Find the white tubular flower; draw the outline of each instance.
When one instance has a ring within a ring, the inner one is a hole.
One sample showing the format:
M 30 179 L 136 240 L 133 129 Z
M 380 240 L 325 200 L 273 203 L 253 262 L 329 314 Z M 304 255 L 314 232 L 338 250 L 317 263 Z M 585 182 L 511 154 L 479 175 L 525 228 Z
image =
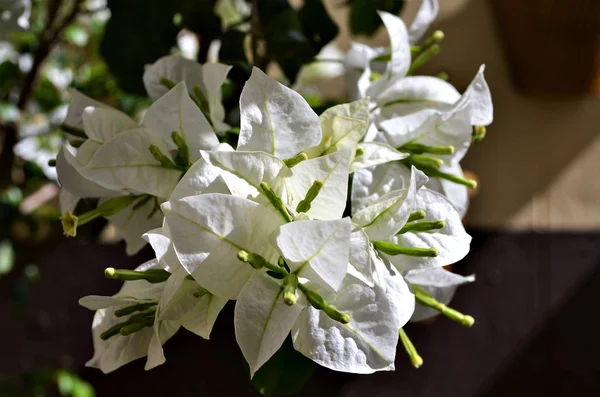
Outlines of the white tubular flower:
M 156 100 L 168 92 L 172 85 L 184 82 L 188 92 L 200 106 L 214 128 L 219 133 L 224 132 L 230 127 L 224 123 L 225 113 L 222 103 L 222 97 L 221 88 L 227 77 L 231 66 L 218 63 L 207 63 L 203 65 L 191 60 L 186 59 L 178 55 L 169 55 L 161 58 L 151 65 L 147 65 L 143 78 L 147 92 L 152 99 Z
M 96 311 L 92 326 L 92 330 L 94 346 L 94 356 L 87 362 L 86 366 L 98 368 L 105 373 L 111 372 L 125 364 L 142 357 L 148 356 L 145 369 L 148 370 L 165 362 L 162 346 L 167 340 L 175 334 L 179 327 L 179 321 L 162 321 L 157 318 L 156 305 L 161 295 L 165 283 L 152 284 L 144 280 L 126 281 L 119 293 L 111 297 L 89 296 L 82 298 L 79 303 L 86 308 Z M 136 270 L 143 271 L 159 268 L 156 259 L 139 266 Z M 122 329 L 128 326 L 132 326 L 138 330 L 130 333 Z
M 421 270 L 412 270 L 408 272 L 404 276 L 407 282 L 416 285 L 428 293 L 439 302 L 445 305 L 449 304 L 459 286 L 476 281 L 474 275 L 462 276 L 451 272 L 440 267 L 431 269 Z M 417 322 L 439 315 L 440 311 L 429 307 L 420 305 L 416 305 L 415 310 L 410 320 L 412 322 Z

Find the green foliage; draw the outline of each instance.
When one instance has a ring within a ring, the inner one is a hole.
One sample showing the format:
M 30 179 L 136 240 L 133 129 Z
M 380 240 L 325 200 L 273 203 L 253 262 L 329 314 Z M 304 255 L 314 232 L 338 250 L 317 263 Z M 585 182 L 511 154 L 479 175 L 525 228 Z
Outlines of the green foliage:
M 287 0 L 276 0 L 260 3 L 259 10 L 259 18 L 261 22 L 262 32 L 267 45 L 267 55 L 279 64 L 288 79 L 293 82 L 303 64 L 311 62 L 325 44 L 337 36 L 338 29 L 327 12 L 321 0 L 307 0 L 300 10 L 293 9 Z
M 34 93 L 34 98 L 37 102 L 42 110 L 42 111 L 46 112 L 50 111 L 54 109 L 62 104 L 62 97 L 60 91 L 52 83 L 47 77 L 43 77 Z
M 175 1 L 151 0 L 108 0 L 108 6 L 111 11 L 111 17 L 107 24 L 104 36 L 100 45 L 100 52 L 112 73 L 116 79 L 120 88 L 131 93 L 144 94 L 144 88 L 141 76 L 144 70 L 144 66 L 169 53 L 170 49 L 176 42 L 176 35 L 180 29 L 173 24 L 173 17 L 177 11 Z
M 381 25 L 382 23 L 377 11 L 385 11 L 397 15 L 403 8 L 404 4 L 404 0 L 349 0 L 348 3 L 350 6 L 349 21 L 351 32 L 354 34 L 358 34 L 373 35 Z
M 301 354 L 294 349 L 291 339 L 288 337 L 282 346 L 255 374 L 252 380 L 253 385 L 264 397 L 279 396 L 285 396 L 297 393 L 311 377 L 317 365 L 312 361 Z

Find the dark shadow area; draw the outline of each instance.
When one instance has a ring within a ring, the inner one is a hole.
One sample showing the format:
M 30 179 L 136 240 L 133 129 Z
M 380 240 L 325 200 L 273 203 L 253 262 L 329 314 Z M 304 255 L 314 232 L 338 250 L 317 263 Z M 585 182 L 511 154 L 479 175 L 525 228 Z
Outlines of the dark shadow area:
M 599 334 L 600 328 L 596 321 L 597 292 L 600 288 L 600 233 L 577 234 L 559 233 L 504 233 L 475 231 L 471 255 L 454 269 L 461 274 L 477 274 L 477 282 L 459 289 L 452 306 L 475 317 L 477 322 L 473 328 L 467 329 L 441 317 L 431 325 L 413 324 L 406 329 L 426 364 L 418 370 L 411 367 L 401 346 L 396 359 L 396 371 L 363 376 L 336 373 L 320 368 L 299 395 L 315 397 L 460 396 L 549 395 L 553 396 L 596 395 L 600 392 Z M 76 240 L 65 240 L 49 255 L 39 260 L 41 278 L 32 295 L 30 310 L 23 316 L 12 315 L 5 296 L 0 303 L 2 353 L 0 357 L 0 371 L 4 378 L 42 367 L 64 367 L 72 370 L 94 385 L 98 396 L 232 396 L 257 395 L 251 388 L 233 330 L 233 304 L 229 304 L 218 320 L 209 342 L 183 330 L 165 345 L 166 364 L 148 372 L 143 370 L 144 360 L 138 360 L 106 376 L 96 369 L 83 368 L 92 353 L 90 328 L 93 313 L 79 306 L 76 301 L 86 294 L 110 294 L 118 291 L 119 283 L 103 278 L 103 268 L 116 265 L 131 267 L 144 259 L 143 255 L 132 258 L 125 257 L 121 246 L 84 245 Z

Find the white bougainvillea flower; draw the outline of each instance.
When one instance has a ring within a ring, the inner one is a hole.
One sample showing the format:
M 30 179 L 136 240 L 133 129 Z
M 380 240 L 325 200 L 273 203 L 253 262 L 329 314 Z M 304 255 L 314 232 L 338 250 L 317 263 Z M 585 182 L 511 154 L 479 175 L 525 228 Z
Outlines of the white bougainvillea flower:
M 382 240 L 386 240 L 396 234 L 406 223 L 410 215 L 415 209 L 415 201 L 417 185 L 416 169 L 412 168 L 411 175 L 405 188 L 391 191 L 381 196 L 371 203 L 353 214 L 353 223 L 358 227 L 363 229 L 371 241 Z
M 31 0 L 0 0 L 0 40 L 6 38 L 12 32 L 25 30 L 29 29 L 29 20 L 31 9 Z
M 168 92 L 169 88 L 165 84 L 165 79 L 171 83 L 177 84 L 184 81 L 190 95 L 195 95 L 197 100 L 202 102 L 207 106 L 208 116 L 216 131 L 223 132 L 230 127 L 223 122 L 225 115 L 225 111 L 222 104 L 222 95 L 221 88 L 227 77 L 231 66 L 218 63 L 208 63 L 202 64 L 182 57 L 178 55 L 170 55 L 161 58 L 151 65 L 147 66 L 143 76 L 143 80 L 148 94 L 153 100 L 157 100 Z M 204 98 L 199 98 L 199 93 Z
M 292 168 L 292 175 L 284 180 L 287 196 L 287 204 L 291 209 L 295 209 L 301 201 L 305 199 L 308 191 L 316 180 L 321 180 L 323 184 L 317 196 L 311 203 L 310 210 L 305 214 L 313 219 L 327 220 L 338 219 L 342 217 L 345 208 L 348 189 L 348 178 L 350 161 L 353 154 L 351 150 L 347 149 L 337 151 L 327 155 L 303 161 Z
M 172 132 L 178 133 L 185 141 L 189 150 L 189 160 L 194 163 L 200 156 L 199 150 L 212 149 L 218 145 L 218 139 L 202 113 L 189 97 L 184 83 L 180 83 L 152 104 L 146 113 L 141 128 L 125 115 L 113 109 L 89 108 L 84 109 L 84 129 L 90 139 L 80 148 L 80 152 L 86 146 L 93 146 L 93 153 L 86 164 L 76 161 L 69 161 L 79 174 L 105 189 L 127 193 L 140 194 L 148 194 L 162 198 L 169 197 L 182 174 L 181 170 L 163 167 L 149 150 L 150 146 L 154 144 L 164 155 L 177 148 L 172 138 Z M 59 173 L 67 175 L 66 171 L 59 170 Z M 67 190 L 71 190 L 70 186 L 65 186 Z M 63 154 L 68 157 L 68 151 Z
M 379 142 L 365 142 L 357 144 L 358 151 L 349 171 L 354 173 L 355 171 L 403 159 L 408 157 L 408 153 L 404 153 L 397 150 L 385 143 Z
M 349 218 L 328 221 L 307 220 L 294 222 L 283 225 L 273 232 L 270 238 L 271 245 L 277 248 L 292 273 L 304 280 L 309 280 L 322 291 L 334 292 L 339 289 L 346 274 L 349 259 L 351 223 Z M 284 302 L 283 296 L 282 281 L 273 278 L 258 270 L 249 280 L 241 291 L 236 304 L 235 317 L 236 338 L 247 361 L 252 375 L 276 352 L 283 343 L 306 304 L 304 298 L 290 306 Z
M 372 286 L 349 274 L 345 278 L 336 295 L 327 298 L 328 302 L 339 310 L 350 315 L 350 322 L 346 324 L 333 320 L 321 311 L 308 307 L 301 313 L 292 330 L 292 336 L 295 349 L 322 366 L 338 371 L 365 374 L 383 370 L 393 370 L 398 338 L 398 331 L 411 317 L 415 304 L 415 298 L 401 276 L 387 270 L 379 258 L 373 256 L 379 275 Z
M 412 270 L 408 272 L 404 276 L 407 282 L 417 285 L 428 293 L 439 302 L 443 304 L 448 305 L 452 299 L 458 287 L 462 285 L 475 281 L 475 275 L 464 276 L 456 274 L 442 268 L 435 268 L 423 270 Z M 411 318 L 411 322 L 417 322 L 439 315 L 439 311 L 426 306 L 416 305 L 415 310 Z
M 167 340 L 175 334 L 180 324 L 176 321 L 162 321 L 155 318 L 153 326 L 144 328 L 134 333 L 125 336 L 115 335 L 105 340 L 101 339 L 101 334 L 118 324 L 123 322 L 141 313 L 136 312 L 124 316 L 116 317 L 115 311 L 134 305 L 158 303 L 164 283 L 152 284 L 144 280 L 126 281 L 119 293 L 111 297 L 88 296 L 81 299 L 80 304 L 91 310 L 96 310 L 92 326 L 94 349 L 94 356 L 87 362 L 86 366 L 98 368 L 105 373 L 111 372 L 125 364 L 142 357 L 148 356 L 145 369 L 148 370 L 165 362 L 162 346 Z M 139 266 L 136 270 L 142 271 L 159 268 L 156 259 Z M 145 311 L 149 317 L 155 316 L 152 306 Z
M 400 271 L 405 271 L 415 269 L 429 269 L 455 263 L 463 258 L 469 253 L 471 237 L 466 233 L 459 214 L 451 203 L 443 195 L 422 187 L 417 191 L 414 204 L 414 210 L 424 210 L 426 215 L 423 221 L 444 221 L 443 228 L 421 232 L 408 232 L 394 235 L 387 240 L 402 247 L 421 248 L 433 248 L 438 252 L 436 257 L 418 257 L 403 255 L 395 255 L 381 254 Z
M 469 192 L 467 187 L 442 178 L 430 178 L 426 186 L 430 189 L 444 195 L 453 205 L 458 212 L 460 217 L 463 218 L 466 214 L 469 204 Z M 458 162 L 453 164 L 445 164 L 440 167 L 440 171 L 450 174 L 456 175 L 459 177 L 464 178 L 464 174 L 461 166 Z
M 234 196 L 253 199 L 262 198 L 261 202 L 268 205 L 268 201 L 262 197 L 264 193 L 259 185 L 263 182 L 267 183 L 279 196 L 282 192 L 284 178 L 291 176 L 291 172 L 284 162 L 278 158 L 264 152 L 219 151 L 202 151 L 201 155 L 206 162 L 216 168 L 220 169 L 220 175 L 225 182 L 229 190 Z
M 423 0 L 419 9 L 408 30 L 409 32 L 409 39 L 412 44 L 417 44 L 423 36 L 437 16 L 439 11 L 439 7 L 438 0 Z
M 346 104 L 337 105 L 326 110 L 319 117 L 322 133 L 322 138 L 318 145 L 310 148 L 306 148 L 305 152 L 309 158 L 318 157 L 332 152 L 336 150 L 347 149 L 354 151 L 358 143 L 364 136 L 368 128 L 370 118 L 367 98 Z
M 265 75 L 261 70 L 255 67 L 241 94 L 240 103 L 241 118 L 240 123 L 240 132 L 237 150 L 244 151 L 262 151 L 282 159 L 286 159 L 296 155 L 304 150 L 320 143 L 322 138 L 322 134 L 318 116 L 298 93 L 286 87 Z
M 212 193 L 187 197 L 167 202 L 161 206 L 168 225 L 176 254 L 183 267 L 198 281 L 213 294 L 235 300 L 252 273 L 254 268 L 238 260 L 237 254 L 242 250 L 258 254 L 274 264 L 280 255 L 267 241 L 272 231 L 285 222 L 274 209 L 243 198 L 222 194 Z
M 359 170 L 355 172 L 353 176 L 351 197 L 352 209 L 353 215 L 379 199 L 383 196 L 393 191 L 406 189 L 409 185 L 411 178 L 411 173 L 414 173 L 416 189 L 419 189 L 427 183 L 428 177 L 416 168 L 409 168 L 402 164 L 397 162 L 390 162 L 376 166 Z
M 150 243 L 155 252 L 159 265 L 172 274 L 165 283 L 157 308 L 159 320 L 176 320 L 186 329 L 208 340 L 213 327 L 218 315 L 226 304 L 228 299 L 215 296 L 202 287 L 194 280 L 189 278 L 186 270 L 181 266 L 172 246 L 168 227 L 165 223 L 164 227 L 151 230 L 143 236 Z

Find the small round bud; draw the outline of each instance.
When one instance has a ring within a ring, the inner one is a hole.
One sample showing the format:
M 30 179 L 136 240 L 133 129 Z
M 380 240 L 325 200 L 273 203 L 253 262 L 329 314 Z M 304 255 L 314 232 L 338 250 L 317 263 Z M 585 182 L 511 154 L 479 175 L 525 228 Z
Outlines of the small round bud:
M 249 259 L 249 255 L 247 251 L 242 250 L 238 252 L 237 256 L 239 260 L 247 263 Z
M 63 232 L 66 236 L 75 237 L 77 232 L 78 221 L 78 217 L 74 215 L 69 211 L 66 211 L 61 218 L 61 222 L 63 227 Z
M 115 278 L 116 276 L 116 269 L 112 267 L 111 267 L 104 269 L 104 273 L 105 277 L 110 278 Z
M 474 325 L 475 321 L 475 320 L 472 316 L 468 315 L 465 315 L 462 320 L 461 323 L 463 325 L 467 327 L 471 327 Z
M 419 368 L 423 365 L 423 361 L 422 357 L 415 352 L 415 354 L 411 355 L 410 358 L 412 364 L 414 368 Z
M 445 36 L 444 32 L 440 30 L 438 30 L 434 32 L 432 36 L 433 40 L 434 40 L 437 42 L 439 42 L 443 40 Z

